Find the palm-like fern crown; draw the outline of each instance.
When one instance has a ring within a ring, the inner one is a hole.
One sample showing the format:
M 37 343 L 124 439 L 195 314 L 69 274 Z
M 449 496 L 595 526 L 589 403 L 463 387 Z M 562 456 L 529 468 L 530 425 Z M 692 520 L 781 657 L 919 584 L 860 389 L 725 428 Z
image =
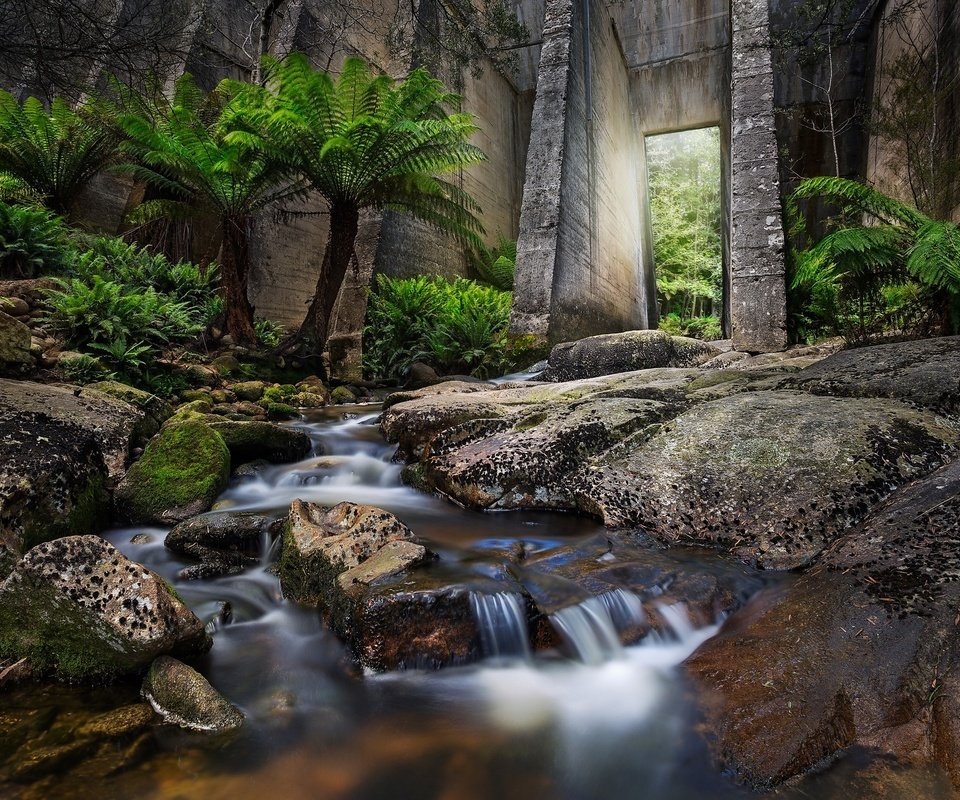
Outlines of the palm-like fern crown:
M 423 70 L 413 71 L 405 80 L 396 83 L 388 76 L 374 73 L 362 59 L 348 58 L 336 82 L 326 73 L 312 69 L 304 55 L 294 53 L 281 62 L 269 62 L 269 77 L 265 91 L 255 87 L 247 91 L 250 140 L 259 139 L 275 153 L 287 153 L 292 167 L 300 171 L 331 206 L 398 210 L 419 218 L 470 244 L 478 242 L 482 228 L 474 213 L 480 209 L 472 198 L 455 184 L 439 178 L 486 159 L 483 152 L 468 141 L 476 130 L 471 115 L 446 111 L 461 100 Z M 231 141 L 248 141 L 248 137 L 237 133 Z
M 48 110 L 38 98 L 30 97 L 21 104 L 8 92 L 0 91 L 0 199 L 23 202 L 44 203 L 61 213 L 69 210 L 69 206 L 92 177 L 115 159 L 117 152 L 117 140 L 111 129 L 85 107 L 74 109 L 61 99 L 55 99 Z
M 933 220 L 914 208 L 857 181 L 833 177 L 818 177 L 804 180 L 794 193 L 793 200 L 820 199 L 840 209 L 839 226 L 808 250 L 799 254 L 797 270 L 794 277 L 794 286 L 824 283 L 837 284 L 845 279 L 861 282 L 900 282 L 908 274 L 925 284 L 960 295 L 960 227 L 949 221 Z
M 186 74 L 177 82 L 172 99 L 151 105 L 142 103 L 119 114 L 118 123 L 125 137 L 123 149 L 129 160 L 124 169 L 156 188 L 171 199 L 149 201 L 138 207 L 133 216 L 135 221 L 143 222 L 164 217 L 189 216 L 198 206 L 224 218 L 244 217 L 276 201 L 304 192 L 304 182 L 290 179 L 288 167 L 244 138 L 232 139 L 229 134 L 240 120 L 241 104 L 226 82 L 208 95 L 199 89 L 190 75 Z

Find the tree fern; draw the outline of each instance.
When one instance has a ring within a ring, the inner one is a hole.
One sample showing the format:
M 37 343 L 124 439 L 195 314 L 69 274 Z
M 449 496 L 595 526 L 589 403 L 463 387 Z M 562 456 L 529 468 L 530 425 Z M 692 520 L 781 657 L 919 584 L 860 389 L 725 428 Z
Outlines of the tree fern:
M 55 99 L 48 109 L 38 98 L 30 97 L 20 103 L 8 92 L 0 91 L 0 199 L 10 202 L 41 202 L 59 214 L 68 214 L 80 193 L 94 176 L 117 159 L 119 141 L 108 123 L 88 105 L 73 109 L 63 99 Z

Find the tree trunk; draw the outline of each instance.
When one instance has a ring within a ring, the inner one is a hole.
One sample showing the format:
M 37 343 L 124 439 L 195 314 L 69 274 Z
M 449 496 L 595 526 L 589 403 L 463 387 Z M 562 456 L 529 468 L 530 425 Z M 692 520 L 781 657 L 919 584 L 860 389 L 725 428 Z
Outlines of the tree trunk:
M 237 344 L 248 346 L 256 344 L 253 323 L 253 308 L 249 301 L 247 292 L 249 263 L 248 236 L 249 219 L 245 217 L 224 219 L 223 229 L 224 237 L 221 251 L 220 274 L 225 307 L 226 329 Z
M 311 305 L 299 333 L 300 338 L 312 338 L 316 343 L 318 351 L 322 351 L 330 332 L 329 328 L 332 312 L 340 289 L 354 254 L 354 249 L 359 223 L 359 210 L 352 206 L 335 205 L 330 208 L 330 227 L 326 252 Z

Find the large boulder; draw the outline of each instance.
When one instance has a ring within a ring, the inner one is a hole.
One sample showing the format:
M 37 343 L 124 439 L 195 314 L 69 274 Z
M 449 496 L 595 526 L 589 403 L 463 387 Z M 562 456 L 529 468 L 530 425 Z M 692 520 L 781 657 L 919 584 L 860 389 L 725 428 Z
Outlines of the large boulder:
M 830 542 L 898 487 L 932 472 L 954 457 L 960 440 L 960 429 L 934 414 L 890 400 L 818 397 L 799 392 L 747 392 L 692 407 L 647 441 L 642 435 L 585 466 L 574 492 L 580 509 L 600 516 L 608 526 L 642 526 L 667 542 L 717 546 L 764 568 L 787 569 L 809 564 Z
M 33 365 L 33 358 L 31 354 L 31 333 L 28 327 L 4 311 L 0 302 L 0 374 L 18 374 L 28 371 Z
M 202 623 L 158 575 L 128 559 L 102 538 L 95 536 L 71 536 L 40 544 L 26 553 L 0 587 L 0 658 L 27 658 L 36 671 L 50 671 L 65 679 L 109 678 L 143 669 L 158 655 L 173 652 L 189 655 L 205 652 L 211 643 Z
M 901 763 L 937 764 L 949 773 L 956 791 L 960 791 L 960 632 L 957 615 L 960 597 L 960 462 L 956 462 L 898 492 L 874 515 L 829 547 L 817 567 L 779 591 L 762 595 L 731 619 L 721 635 L 703 645 L 685 665 L 702 692 L 708 730 L 718 758 L 744 781 L 763 789 L 819 768 L 851 747 L 863 748 L 881 758 L 893 756 Z
M 167 656 L 161 656 L 152 663 L 143 683 L 142 694 L 167 723 L 192 730 L 215 733 L 237 730 L 244 723 L 243 713 L 213 688 L 203 675 L 182 662 Z
M 182 573 L 186 577 L 209 577 L 240 572 L 246 568 L 260 563 L 264 549 L 280 532 L 282 521 L 255 513 L 243 512 L 213 512 L 189 519 L 176 525 L 167 535 L 164 542 L 166 547 L 179 555 L 198 560 L 200 564 L 189 567 Z
M 786 381 L 785 387 L 798 388 L 817 394 L 844 397 L 879 397 L 896 399 L 956 414 L 960 412 L 960 336 L 924 340 L 844 350 L 811 366 Z
M 40 542 L 71 534 L 93 533 L 108 522 L 110 509 L 108 485 L 123 473 L 143 412 L 125 402 L 91 390 L 0 379 L 0 576 L 5 576 L 24 552 Z
M 212 423 L 210 427 L 222 436 L 230 452 L 233 463 L 238 464 L 261 459 L 274 463 L 283 463 L 294 462 L 306 457 L 312 449 L 312 443 L 309 437 L 301 431 L 267 422 L 257 421 L 224 421 Z
M 200 421 L 189 421 L 166 427 L 149 443 L 140 459 L 130 468 L 117 488 L 115 496 L 117 509 L 125 519 L 137 523 L 171 524 L 193 517 L 210 509 L 217 496 L 226 488 L 230 473 L 230 453 L 221 435 Z
M 692 367 L 703 363 L 718 355 L 720 351 L 708 343 L 684 337 L 674 336 L 658 330 L 639 330 L 622 333 L 600 335 L 555 345 L 549 355 L 547 369 L 539 376 L 540 380 L 565 381 L 646 369 L 670 367 Z
M 375 507 L 346 502 L 327 508 L 295 499 L 291 505 L 285 528 L 280 566 L 281 587 L 285 596 L 300 602 L 324 604 L 331 607 L 336 604 L 339 586 L 337 579 L 342 573 L 360 566 L 390 542 L 400 541 L 413 542 L 414 536 L 410 529 L 388 512 Z M 421 548 L 421 560 L 427 556 L 426 548 Z

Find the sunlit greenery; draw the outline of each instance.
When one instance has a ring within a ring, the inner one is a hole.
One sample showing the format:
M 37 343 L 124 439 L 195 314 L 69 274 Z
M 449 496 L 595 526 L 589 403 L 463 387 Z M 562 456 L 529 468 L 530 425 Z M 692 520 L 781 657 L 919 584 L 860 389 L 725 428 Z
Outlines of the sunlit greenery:
M 654 253 L 661 318 L 670 332 L 718 339 L 720 305 L 722 298 L 722 272 L 719 129 L 710 128 L 647 138 L 648 181 L 654 237 Z M 685 325 L 686 321 L 712 317 L 716 324 Z

